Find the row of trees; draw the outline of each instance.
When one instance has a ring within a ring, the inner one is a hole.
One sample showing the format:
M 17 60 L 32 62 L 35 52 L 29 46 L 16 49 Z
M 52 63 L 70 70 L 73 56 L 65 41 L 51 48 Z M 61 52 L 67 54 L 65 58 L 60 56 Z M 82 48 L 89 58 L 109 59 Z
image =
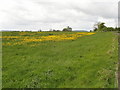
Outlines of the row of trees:
M 99 22 L 94 25 L 94 29 L 89 31 L 91 32 L 92 31 L 97 32 L 101 32 L 114 31 L 119 31 L 120 33 L 120 28 L 115 27 L 117 28 L 109 27 L 105 26 L 105 23 L 103 22 Z M 68 26 L 61 31 L 72 31 L 72 28 Z M 58 30 L 52 29 L 54 30 L 50 29 L 50 31 L 60 31 L 62 30 Z M 41 31 L 43 30 L 38 30 Z
M 72 31 L 72 28 L 68 26 L 65 28 L 64 27 L 62 31 Z M 49 29 L 51 30 L 48 31 L 57 31 L 57 32 L 62 30 Z M 37 31 L 39 32 L 43 31 L 41 30 L 41 29 Z
M 72 28 L 68 26 L 65 28 L 64 27 L 62 31 L 72 31 Z M 58 30 L 52 29 L 54 30 L 50 29 L 50 31 L 60 31 L 62 30 Z
M 115 27 L 117 28 L 109 27 L 105 26 L 105 23 L 103 22 L 99 22 L 94 25 L 94 30 L 93 31 L 97 32 L 95 31 L 100 32 L 115 31 L 120 31 L 120 28 Z

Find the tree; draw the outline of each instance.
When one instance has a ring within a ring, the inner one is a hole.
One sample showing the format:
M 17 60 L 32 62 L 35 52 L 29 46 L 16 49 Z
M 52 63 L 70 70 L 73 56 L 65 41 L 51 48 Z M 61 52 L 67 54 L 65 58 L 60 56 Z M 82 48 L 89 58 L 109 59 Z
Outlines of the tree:
M 42 32 L 41 28 L 39 31 L 38 29 L 38 32 Z
M 101 22 L 103 23 L 99 23 L 98 25 L 98 29 L 102 29 L 106 27 L 104 24 L 106 23 Z
M 63 29 L 63 31 L 72 31 L 72 28 L 68 26 L 68 27 Z
M 57 30 L 52 30 L 55 31 Z
M 120 34 L 120 27 L 117 28 L 116 26 L 115 31 L 118 31 Z
M 92 30 L 89 31 L 92 32 Z
M 96 22 L 98 23 L 95 23 L 93 27 L 95 32 L 96 31 L 98 30 L 98 25 L 99 27 L 100 22 Z
M 103 22 L 99 22 L 95 24 L 94 27 L 94 31 L 105 31 L 106 27 L 107 28 L 104 24 L 106 23 Z
M 94 30 L 94 32 L 97 31 L 97 28 L 94 28 L 93 32 Z
M 120 27 L 118 27 L 118 32 L 120 32 Z
M 114 31 L 116 30 L 112 27 L 107 27 L 107 31 Z

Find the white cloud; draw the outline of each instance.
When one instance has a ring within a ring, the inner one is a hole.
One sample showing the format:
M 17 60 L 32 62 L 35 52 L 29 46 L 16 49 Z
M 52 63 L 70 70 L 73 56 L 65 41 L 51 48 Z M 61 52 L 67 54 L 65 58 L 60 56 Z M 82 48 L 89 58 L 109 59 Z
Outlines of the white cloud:
M 52 28 L 55 29 L 62 29 L 67 26 L 69 25 L 70 26 L 75 30 L 76 29 L 88 29 L 88 30 L 93 28 L 93 24 L 98 21 L 105 21 L 107 26 L 116 26 L 116 22 L 115 21 L 117 18 L 117 14 L 118 0 L 76 0 L 0 0 L 1 1 L 0 6 L 0 29 L 19 30 L 37 30 L 39 29 L 48 30 Z

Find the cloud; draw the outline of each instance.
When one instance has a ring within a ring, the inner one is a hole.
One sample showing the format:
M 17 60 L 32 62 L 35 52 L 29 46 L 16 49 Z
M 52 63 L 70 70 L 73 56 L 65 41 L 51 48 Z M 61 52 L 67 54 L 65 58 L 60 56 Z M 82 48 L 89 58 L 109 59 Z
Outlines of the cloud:
M 69 25 L 70 26 L 75 30 L 76 29 L 87 29 L 89 30 L 93 28 L 93 24 L 97 22 L 98 21 L 106 21 L 107 25 L 114 26 L 115 26 L 115 21 L 117 18 L 117 6 L 118 0 L 100 0 L 102 1 L 96 0 L 1 0 L 0 7 L 0 29 L 19 30 L 37 30 L 39 29 L 48 30 L 51 28 L 58 29 L 62 29 L 67 26 Z
M 106 18 L 117 18 L 117 5 L 115 3 L 111 3 L 105 2 L 107 3 L 103 2 L 91 2 L 93 3 L 89 3 L 86 5 L 82 6 L 78 6 L 74 5 L 73 8 L 79 12 L 80 11 L 85 12 L 83 13 L 89 14 L 95 16 L 100 16 Z

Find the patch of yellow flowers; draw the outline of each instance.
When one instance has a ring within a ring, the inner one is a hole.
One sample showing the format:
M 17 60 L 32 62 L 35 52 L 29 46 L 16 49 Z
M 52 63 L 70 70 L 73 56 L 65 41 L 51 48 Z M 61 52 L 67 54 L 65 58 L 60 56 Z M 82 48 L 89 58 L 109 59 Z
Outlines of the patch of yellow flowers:
M 12 42 L 10 42 L 10 41 L 6 43 L 2 43 L 3 47 L 5 45 L 9 46 L 7 45 L 20 45 L 30 42 L 35 42 L 50 41 L 57 41 L 70 40 L 74 40 L 80 37 L 87 35 L 92 35 L 96 33 L 84 33 L 80 32 L 82 33 L 68 34 L 64 34 L 56 35 L 42 36 L 32 36 L 32 33 L 31 36 L 6 36 L 0 37 L 0 38 L 4 38 L 5 39 L 10 40 L 14 38 L 16 40 L 12 40 Z M 22 34 L 24 33 L 20 33 L 20 35 L 24 35 L 27 33 Z M 33 44 L 32 46 L 34 46 Z
M 13 38 L 21 38 L 18 36 L 0 36 L 0 38 L 4 38 L 8 39 Z

